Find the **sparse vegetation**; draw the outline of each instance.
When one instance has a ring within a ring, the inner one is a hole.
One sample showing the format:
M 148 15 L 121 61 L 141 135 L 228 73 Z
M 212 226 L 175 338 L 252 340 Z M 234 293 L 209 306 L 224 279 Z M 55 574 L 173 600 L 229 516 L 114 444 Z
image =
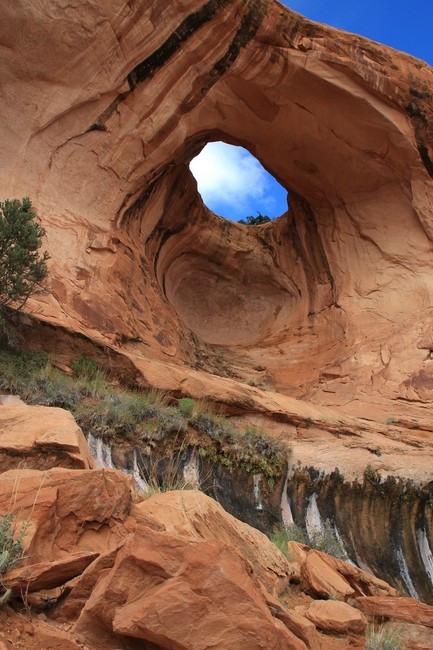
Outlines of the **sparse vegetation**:
M 2 576 L 11 569 L 24 557 L 24 551 L 23 542 L 27 526 L 26 522 L 17 527 L 14 515 L 11 514 L 0 515 L 0 591 L 2 588 Z M 9 599 L 12 591 L 4 588 L 0 594 L 0 605 L 5 604 Z
M 178 408 L 182 415 L 186 417 L 191 417 L 194 409 L 195 404 L 195 400 L 191 398 L 181 398 L 178 402 Z
M 306 530 L 294 523 L 277 529 L 270 535 L 271 541 L 289 558 L 287 543 L 293 541 L 308 545 L 309 547 L 326 553 L 340 559 L 347 560 L 348 557 L 341 543 L 337 537 L 334 529 L 330 521 L 326 520 L 323 524 L 322 530 L 310 535 L 309 536 Z
M 405 643 L 401 636 L 401 633 L 398 627 L 387 625 L 383 625 L 377 626 L 373 625 L 368 627 L 365 649 L 368 650 L 403 650 L 405 647 Z
M 289 541 L 293 541 L 305 544 L 307 544 L 307 536 L 305 530 L 295 524 L 289 524 L 289 525 L 277 528 L 269 536 L 270 539 L 285 556 L 291 560 L 287 545 Z
M 368 464 L 365 469 L 364 472 L 364 481 L 368 481 L 373 484 L 376 485 L 380 484 L 381 480 L 381 476 L 379 471 L 376 469 L 370 464 Z
M 271 221 L 270 217 L 266 215 L 262 215 L 259 211 L 257 216 L 248 216 L 244 219 L 238 220 L 238 224 L 256 226 L 261 225 L 267 223 Z
M 285 461 L 285 451 L 280 442 L 253 428 L 237 429 L 229 419 L 217 413 L 208 405 L 186 398 L 179 399 L 177 406 L 169 403 L 169 396 L 158 390 L 134 391 L 112 386 L 96 363 L 83 354 L 72 364 L 74 375 L 70 376 L 53 367 L 45 353 L 4 350 L 0 353 L 0 390 L 19 395 L 26 403 L 62 407 L 71 411 L 84 432 L 95 436 L 147 447 L 149 452 L 158 445 L 158 450 L 162 452 L 166 448 L 176 454 L 176 442 L 172 439 L 182 433 L 182 447 L 196 448 L 200 457 L 219 463 L 229 469 L 240 467 L 249 473 L 260 472 L 270 481 L 281 474 Z
M 89 358 L 86 354 L 82 353 L 78 358 L 73 361 L 71 365 L 71 369 L 74 375 L 79 378 L 83 378 L 91 380 L 95 379 L 99 373 L 98 365 L 93 359 Z

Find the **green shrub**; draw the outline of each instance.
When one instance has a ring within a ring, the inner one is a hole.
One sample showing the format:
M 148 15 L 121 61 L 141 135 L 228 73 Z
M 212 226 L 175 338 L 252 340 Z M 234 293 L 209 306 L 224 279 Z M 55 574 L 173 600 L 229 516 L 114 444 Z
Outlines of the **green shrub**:
M 269 538 L 285 556 L 291 560 L 287 545 L 289 541 L 293 541 L 308 545 L 308 540 L 306 531 L 294 523 L 293 523 L 275 529 L 269 536 Z
M 34 351 L 21 351 L 6 349 L 0 351 L 0 365 L 2 372 L 10 376 L 26 378 L 46 367 L 49 360 L 48 354 L 44 352 Z
M 330 521 L 326 520 L 323 525 L 322 530 L 310 535 L 309 544 L 311 547 L 333 556 L 339 559 L 345 560 L 349 559 L 341 543 L 337 537 L 334 529 Z
M 288 559 L 291 559 L 290 556 L 287 545 L 289 541 L 293 541 L 305 544 L 307 544 L 307 539 L 306 532 L 300 527 L 293 523 L 292 523 L 274 530 L 269 536 L 269 538 Z
M 270 535 L 271 541 L 286 555 L 288 554 L 287 547 L 287 542 L 293 541 L 308 545 L 309 547 L 326 553 L 340 559 L 347 560 L 348 556 L 337 537 L 331 523 L 326 520 L 321 531 L 313 534 L 309 536 L 306 530 L 294 523 L 277 529 Z
M 388 625 L 375 626 L 373 625 L 368 627 L 365 649 L 368 650 L 403 650 L 405 647 L 405 643 L 402 638 L 400 629 L 397 627 L 392 627 Z
M 238 223 L 245 225 L 250 225 L 254 226 L 261 225 L 267 223 L 271 221 L 270 217 L 266 215 L 262 215 L 259 211 L 257 216 L 248 216 L 244 219 L 238 220 Z
M 1 587 L 1 576 L 14 567 L 24 556 L 23 540 L 28 526 L 27 522 L 23 522 L 17 531 L 14 514 L 7 514 L 5 515 L 0 515 L 0 589 Z M 9 600 L 11 593 L 10 589 L 0 593 L 0 605 L 4 604 Z
M 71 365 L 71 369 L 74 375 L 79 378 L 83 378 L 91 380 L 96 378 L 98 376 L 99 370 L 97 363 L 93 359 L 89 358 L 86 354 L 82 353 L 79 357 L 74 360 Z
M 181 414 L 186 417 L 191 417 L 194 409 L 195 404 L 195 400 L 191 398 L 181 398 L 178 402 L 178 408 Z
M 370 464 L 368 464 L 365 469 L 364 472 L 364 482 L 368 481 L 371 483 L 376 485 L 380 484 L 381 480 L 381 476 L 379 471 Z
M 223 416 L 212 412 L 206 407 L 197 408 L 197 411 L 189 421 L 192 426 L 199 431 L 206 434 L 214 441 L 218 443 L 229 442 L 233 441 L 234 429 L 230 421 Z

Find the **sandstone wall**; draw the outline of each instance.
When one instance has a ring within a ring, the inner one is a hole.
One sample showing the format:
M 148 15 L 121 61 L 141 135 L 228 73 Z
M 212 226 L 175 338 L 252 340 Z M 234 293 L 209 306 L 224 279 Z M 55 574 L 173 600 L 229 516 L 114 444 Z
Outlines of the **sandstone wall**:
M 356 36 L 315 24 L 273 1 L 186 0 L 181 3 L 80 0 L 73 7 L 61 0 L 21 1 L 1 7 L 1 162 L 0 198 L 31 196 L 47 231 L 47 247 L 51 256 L 51 294 L 33 301 L 29 307 L 39 318 L 115 347 L 133 358 L 159 359 L 185 368 L 192 366 L 243 379 L 262 366 L 279 390 L 329 404 L 346 404 L 356 413 L 369 394 L 428 402 L 431 396 L 432 214 L 432 69 L 422 62 Z M 253 230 L 221 220 L 204 208 L 187 164 L 206 142 L 218 139 L 247 147 L 288 190 L 290 210 L 273 224 Z

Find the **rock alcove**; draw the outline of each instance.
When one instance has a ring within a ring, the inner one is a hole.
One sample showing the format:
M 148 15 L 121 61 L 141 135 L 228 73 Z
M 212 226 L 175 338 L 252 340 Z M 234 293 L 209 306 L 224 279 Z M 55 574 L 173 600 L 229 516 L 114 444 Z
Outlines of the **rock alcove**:
M 117 13 L 112 6 L 83 5 L 76 16 L 66 16 L 59 4 L 47 15 L 38 5 L 21 12 L 18 32 L 35 34 L 31 43 L 12 43 L 7 53 L 1 109 L 4 116 L 1 196 L 32 196 L 44 223 L 51 258 L 51 295 L 36 299 L 28 306 L 41 319 L 120 350 L 131 359 L 149 358 L 174 363 L 181 374 L 192 366 L 214 371 L 212 356 L 223 356 L 226 375 L 246 376 L 254 367 L 265 366 L 278 390 L 328 404 L 356 403 L 358 393 L 394 397 L 426 394 L 424 346 L 431 343 L 428 314 L 433 302 L 431 279 L 431 146 L 429 93 L 430 67 L 362 39 L 312 23 L 274 2 L 208 2 L 205 6 L 193 0 L 166 11 L 164 25 L 154 30 L 149 8 Z M 256 233 L 221 221 L 204 207 L 187 165 L 206 143 L 217 139 L 247 148 L 291 194 L 290 212 Z M 21 103 L 20 129 L 13 129 L 15 98 L 25 94 L 20 80 L 25 69 L 27 96 L 38 97 L 38 105 Z M 58 31 L 46 29 L 53 17 L 58 21 Z M 111 54 L 102 66 L 100 52 Z
M 194 199 L 200 219 L 195 225 L 193 215 L 184 211 L 184 220 L 188 222 L 169 244 L 167 255 L 160 249 L 157 270 L 158 279 L 165 296 L 185 325 L 205 342 L 225 346 L 254 344 L 267 338 L 276 330 L 283 327 L 296 307 L 299 297 L 299 291 L 289 274 L 275 265 L 273 258 L 274 248 L 272 233 L 276 225 L 269 223 L 257 230 L 240 225 L 234 218 L 226 220 L 207 208 L 200 193 L 200 179 L 204 179 L 195 166 L 198 189 Z M 226 192 L 224 184 L 228 184 L 227 191 L 229 197 L 225 204 L 228 214 L 234 215 L 236 208 L 240 218 L 248 203 L 258 199 L 264 201 L 265 184 L 272 185 L 262 167 L 251 157 L 247 158 L 245 150 L 239 152 L 218 147 L 209 163 L 202 157 L 193 160 L 190 167 L 194 176 L 194 160 L 205 167 L 205 174 L 218 174 L 217 164 L 229 166 L 215 182 L 219 185 L 219 191 Z M 252 180 L 264 186 L 258 190 L 243 189 L 241 185 Z M 179 228 L 179 216 L 177 216 L 173 228 Z M 235 168 L 240 162 L 243 166 L 239 171 Z

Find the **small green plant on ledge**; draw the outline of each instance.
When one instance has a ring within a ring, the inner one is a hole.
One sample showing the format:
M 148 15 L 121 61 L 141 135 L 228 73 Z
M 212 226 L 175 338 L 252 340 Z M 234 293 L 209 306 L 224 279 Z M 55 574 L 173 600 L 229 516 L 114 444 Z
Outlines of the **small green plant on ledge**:
M 379 485 L 381 481 L 381 477 L 380 472 L 376 469 L 370 464 L 368 464 L 365 469 L 364 472 L 364 481 L 368 481 L 374 485 Z
M 91 380 L 94 380 L 100 373 L 97 363 L 93 359 L 89 358 L 86 354 L 82 353 L 79 357 L 74 360 L 71 365 L 71 369 L 75 377 Z
M 24 556 L 23 540 L 28 526 L 27 522 L 23 522 L 17 529 L 14 514 L 8 514 L 4 515 L 0 515 L 0 605 L 6 604 L 12 594 L 10 589 L 2 589 L 2 576 L 15 566 Z
M 309 535 L 306 530 L 294 523 L 276 529 L 270 536 L 270 539 L 290 560 L 287 543 L 293 541 L 308 545 L 310 548 L 318 550 L 333 556 L 339 559 L 347 560 L 348 557 L 341 543 L 338 538 L 330 521 L 328 519 L 323 523 L 322 530 Z
M 186 417 L 191 417 L 195 406 L 195 401 L 194 399 L 185 397 L 178 400 L 178 408 L 181 414 Z

